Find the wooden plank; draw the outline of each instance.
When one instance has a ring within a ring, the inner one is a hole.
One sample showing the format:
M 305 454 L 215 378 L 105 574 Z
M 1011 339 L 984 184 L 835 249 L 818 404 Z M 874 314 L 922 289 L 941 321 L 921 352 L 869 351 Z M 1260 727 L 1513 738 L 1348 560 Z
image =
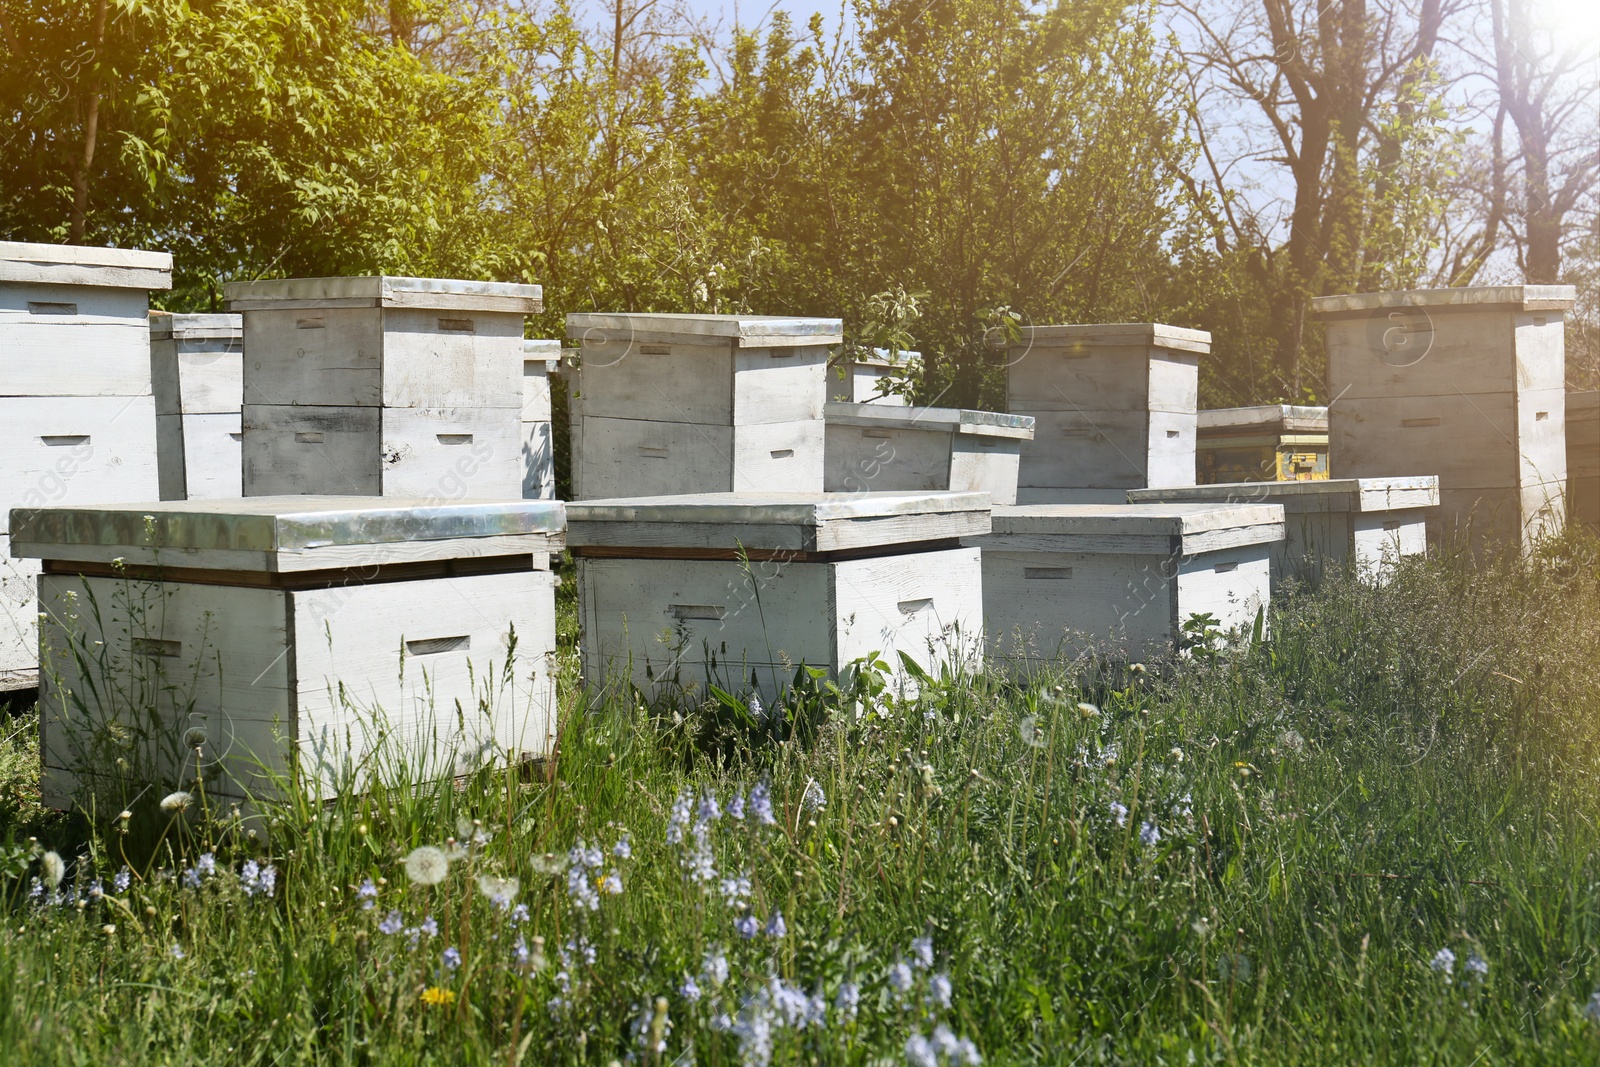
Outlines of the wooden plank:
M 523 421 L 521 425 L 521 437 L 523 468 L 522 495 L 523 499 L 555 499 L 555 475 L 552 431 L 550 422 L 535 422 Z
M 984 627 L 983 575 L 980 551 L 972 547 L 883 558 L 856 560 L 829 564 L 829 618 L 833 629 L 832 669 L 836 672 L 875 653 L 883 658 L 908 692 L 916 692 L 916 682 L 902 670 L 899 656 L 903 653 L 937 678 L 946 664 L 974 671 L 981 665 Z M 785 612 L 800 607 L 784 604 Z
M 382 395 L 386 407 L 442 409 L 467 407 L 518 408 L 523 400 L 523 316 L 519 314 L 393 309 L 383 311 Z
M 1145 554 L 1012 551 L 986 548 L 982 554 L 982 576 L 986 632 L 992 657 L 1013 666 L 1059 662 L 1087 649 L 1136 658 L 1172 646 L 1177 588 L 1173 575 L 1176 565 L 1165 552 Z
M 1138 345 L 1073 348 L 1053 347 L 1013 348 L 1008 355 L 1008 409 L 1014 413 L 1040 416 L 1047 412 L 1102 411 L 1143 411 L 1150 405 L 1153 354 L 1147 345 Z M 1198 366 L 1190 357 L 1189 368 Z
M 373 766 L 395 758 L 429 774 L 456 774 L 494 759 L 495 753 L 548 755 L 555 732 L 555 694 L 550 659 L 555 649 L 555 578 L 546 572 L 440 579 L 290 593 L 297 687 L 297 736 L 302 770 L 320 781 L 323 797 L 335 796 L 343 778 L 361 788 Z M 516 630 L 516 654 L 508 685 L 503 684 L 510 633 Z
M 1330 467 L 1337 477 L 1371 477 L 1433 474 L 1439 477 L 1441 490 L 1514 487 L 1519 476 L 1516 412 L 1512 393 L 1505 393 L 1422 397 L 1343 398 L 1330 407 Z
M 245 353 L 242 403 L 247 407 L 310 404 L 331 407 L 376 407 L 382 402 L 383 312 L 375 308 L 286 310 L 276 308 L 246 312 L 243 317 Z
M 1329 389 L 1336 405 L 1350 399 L 1509 393 L 1523 388 L 1546 389 L 1563 385 L 1563 315 L 1556 313 L 1519 314 L 1505 309 L 1388 309 L 1371 317 L 1332 320 L 1328 324 Z
M 156 418 L 157 428 L 156 440 L 157 445 L 158 483 L 160 498 L 165 501 L 187 499 L 186 459 L 182 416 L 177 414 L 158 414 Z
M 1150 412 L 1147 479 L 1149 487 L 1188 486 L 1195 484 L 1196 474 L 1197 419 L 1192 409 L 1187 412 L 1154 411 Z
M 959 434 L 953 439 L 948 483 L 941 487 L 954 491 L 979 491 L 988 493 L 992 503 L 998 507 L 1016 504 L 1017 484 L 1020 468 L 1020 440 Z
M 727 427 L 733 425 L 733 350 L 725 344 L 651 345 L 624 339 L 585 347 L 574 387 L 584 400 L 584 415 L 592 417 Z
M 61 315 L 31 315 L 0 315 L 0 396 L 143 396 L 152 394 L 149 338 L 142 319 L 101 319 Z
M 1224 632 L 1241 632 L 1248 636 L 1260 611 L 1269 604 L 1271 593 L 1271 569 L 1269 545 L 1255 545 L 1189 557 L 1181 566 L 1176 580 L 1177 590 L 1176 621 L 1179 627 L 1194 615 L 1209 613 L 1216 617 L 1218 629 Z
M 820 492 L 824 483 L 825 441 L 826 425 L 820 419 L 781 423 L 737 424 L 733 429 L 733 467 L 731 485 L 736 492 Z
M 224 297 L 231 311 L 271 309 L 300 310 L 322 307 L 375 307 L 510 313 L 519 315 L 538 314 L 543 308 L 541 285 L 457 279 L 442 279 L 393 276 L 344 276 L 323 278 L 274 279 L 229 283 L 224 286 Z
M 1519 463 L 1519 484 L 1536 485 L 1546 483 L 1565 483 L 1567 476 L 1567 461 L 1565 405 L 1566 393 L 1563 386 L 1552 389 L 1520 391 L 1517 396 L 1517 419 Z
M 245 496 L 310 495 L 381 495 L 383 485 L 379 407 L 264 405 L 246 403 L 242 419 L 242 487 Z
M 79 503 L 110 503 L 157 499 L 159 490 L 156 456 L 156 425 L 153 397 L 46 397 L 0 398 L 0 509 Z
M 521 420 L 525 423 L 548 423 L 552 417 L 551 376 L 549 372 L 549 361 L 542 358 L 530 359 L 525 357 L 523 363 Z
M 829 422 L 825 430 L 825 456 L 824 489 L 830 492 L 897 491 L 934 491 L 950 489 L 952 433 L 947 429 L 867 427 Z
M 0 283 L 43 284 L 66 287 L 129 288 L 144 290 L 168 290 L 171 285 L 172 258 L 170 253 L 131 249 L 19 242 L 0 242 Z
M 501 408 L 384 408 L 382 414 L 382 495 L 443 503 L 469 499 L 520 499 L 523 476 L 520 406 Z
M 1149 485 L 1151 414 L 1142 410 L 1037 412 L 1034 439 L 1021 445 L 1018 488 L 1125 490 Z
M 734 348 L 764 348 L 786 346 L 827 346 L 839 344 L 843 340 L 841 319 L 780 316 L 653 313 L 572 313 L 567 316 L 566 337 L 582 344 L 586 354 L 592 346 L 619 342 L 646 342 L 670 344 L 710 344 L 719 342 Z
M 581 472 L 573 487 L 580 500 L 660 494 L 682 495 L 731 491 L 733 475 L 733 430 L 731 426 L 692 425 L 593 416 L 586 396 L 580 434 L 574 442 L 573 467 Z
M 195 341 L 152 341 L 152 374 L 155 380 L 158 412 L 164 414 L 239 414 L 242 406 L 244 357 L 241 343 L 218 339 Z
M 193 414 L 163 418 L 181 418 L 185 477 L 186 499 L 237 498 L 242 495 L 242 422 L 240 414 Z
M 736 349 L 733 355 L 732 415 L 734 426 L 789 423 L 821 419 L 827 398 L 827 347 L 818 345 Z
M 1382 514 L 1359 514 L 1352 516 L 1352 536 L 1354 563 L 1358 573 L 1366 580 L 1381 584 L 1388 581 L 1396 564 L 1406 558 L 1425 555 L 1427 550 L 1426 513 L 1421 510 L 1406 510 Z

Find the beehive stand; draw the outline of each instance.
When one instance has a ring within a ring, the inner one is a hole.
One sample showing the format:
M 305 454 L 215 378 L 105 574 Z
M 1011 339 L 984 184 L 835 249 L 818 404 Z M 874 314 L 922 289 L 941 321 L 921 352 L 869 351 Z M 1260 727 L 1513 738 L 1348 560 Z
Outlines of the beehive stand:
M 391 496 L 442 502 L 472 498 L 520 498 L 523 480 L 522 422 L 524 317 L 542 310 L 541 288 L 535 285 L 389 277 L 363 277 L 234 283 L 225 287 L 229 308 L 243 314 L 245 338 L 243 473 L 245 495 L 309 494 Z
M 1172 651 L 1184 625 L 1193 615 L 1210 613 L 1220 630 L 1249 630 L 1270 599 L 1271 556 L 1284 536 L 1283 508 L 1268 504 L 1174 504 L 1031 505 L 994 509 L 992 533 L 963 541 L 982 550 L 985 623 L 991 658 L 1011 670 L 1042 666 L 1086 652 L 1138 657 Z
M 373 775 L 400 765 L 413 777 L 457 774 L 496 757 L 546 754 L 553 733 L 554 685 L 548 660 L 555 647 L 554 588 L 548 554 L 560 545 L 564 506 L 550 500 L 439 505 L 391 499 L 294 497 L 16 510 L 14 550 L 43 562 L 41 720 L 44 797 L 52 805 L 117 802 L 118 772 L 177 788 L 194 778 L 193 757 L 182 738 L 199 729 L 207 794 L 236 800 L 273 794 L 297 770 L 316 798 L 364 787 Z
M 552 426 L 552 386 L 561 356 L 561 343 L 554 340 L 526 340 L 524 344 L 523 383 L 523 403 L 521 416 L 523 473 L 522 496 L 526 499 L 554 499 L 556 494 Z
M 241 419 L 243 384 L 243 329 L 240 316 L 223 314 L 181 315 L 153 311 L 149 316 L 151 367 L 156 409 L 160 497 L 165 500 L 240 497 L 242 493 L 241 462 Z
M 1503 286 L 1331 296 L 1312 300 L 1312 311 L 1326 321 L 1329 392 L 1330 469 L 1336 479 L 1438 474 L 1441 506 L 1429 518 L 1430 538 L 1469 535 L 1473 546 L 1495 545 L 1526 549 L 1542 536 L 1562 529 L 1566 485 L 1564 319 L 1576 296 L 1571 286 Z
M 826 407 L 826 455 L 825 489 L 830 492 L 894 491 L 983 491 L 997 504 L 1016 503 L 1020 446 L 1034 434 L 1032 417 L 971 410 L 830 402 Z
M 1273 504 L 1284 508 L 1286 538 L 1272 554 L 1274 582 L 1291 578 L 1318 582 L 1330 568 L 1352 565 L 1365 581 L 1384 581 L 1400 558 L 1426 554 L 1426 516 L 1439 502 L 1438 478 L 1430 477 L 1380 478 L 1217 484 L 1175 489 L 1129 491 L 1130 503 Z
M 171 256 L 162 252 L 0 242 L 0 692 L 34 686 L 37 675 L 35 562 L 10 556 L 9 509 L 50 504 L 154 499 L 158 494 L 155 403 L 152 393 L 150 340 L 147 322 L 149 292 L 170 289 Z
M 773 494 L 726 494 L 582 502 L 569 505 L 569 543 L 577 562 L 585 676 L 595 686 L 633 685 L 653 699 L 689 693 L 704 700 L 708 682 L 740 695 L 755 688 L 769 704 L 789 685 L 798 664 L 824 668 L 832 675 L 870 653 L 878 653 L 900 674 L 899 652 L 937 673 L 940 661 L 972 666 L 981 654 L 981 571 L 978 550 L 961 546 L 958 540 L 989 529 L 989 500 L 980 493 Z
M 578 371 L 572 378 L 573 497 L 580 499 L 728 492 L 820 492 L 824 482 L 824 405 L 828 391 L 827 349 L 843 340 L 840 319 L 748 316 L 641 314 L 574 314 L 567 317 L 567 337 L 580 346 Z
M 1566 423 L 1568 466 L 1568 511 L 1570 520 L 1584 525 L 1600 535 L 1600 391 L 1569 392 L 1566 399 Z
M 1199 359 L 1210 352 L 1210 333 L 1159 324 L 1037 326 L 1024 329 L 1018 343 L 1008 349 L 1008 410 L 1035 417 L 1035 436 L 1022 446 L 1017 500 L 1021 503 L 1121 503 L 1128 489 L 1194 485 Z
M 1302 481 L 1328 478 L 1328 416 L 1326 407 L 1273 405 L 1265 406 L 1202 410 L 1198 412 L 1197 483 L 1212 484 L 1246 481 Z

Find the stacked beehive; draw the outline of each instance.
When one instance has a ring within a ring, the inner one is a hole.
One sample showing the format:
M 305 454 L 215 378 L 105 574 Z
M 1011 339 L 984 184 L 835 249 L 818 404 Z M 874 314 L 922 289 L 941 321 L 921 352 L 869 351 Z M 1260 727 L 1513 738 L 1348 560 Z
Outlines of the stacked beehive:
M 168 500 L 239 497 L 241 493 L 241 415 L 243 387 L 242 323 L 239 315 L 151 313 L 149 318 L 151 369 L 156 408 L 158 461 L 161 499 Z
M 819 492 L 824 484 L 824 404 L 827 398 L 827 349 L 843 340 L 840 319 L 751 316 L 646 314 L 575 314 L 567 316 L 567 336 L 581 346 L 570 389 L 574 499 L 713 493 L 736 491 Z
M 1008 351 L 1009 410 L 1035 417 L 1034 437 L 1022 445 L 1017 501 L 1021 503 L 1123 503 L 1128 489 L 1194 485 L 1199 359 L 1210 351 L 1210 333 L 1160 324 L 1042 325 L 1028 328 Z
M 46 611 L 49 664 L 41 691 L 42 792 L 54 806 L 121 804 L 140 782 L 190 783 L 198 769 L 213 800 L 279 796 L 298 773 L 318 800 L 363 787 L 374 774 L 446 778 L 496 759 L 547 755 L 554 733 L 555 582 L 549 563 L 564 530 L 563 504 L 551 501 L 455 504 L 369 498 L 294 497 L 17 510 L 16 549 L 46 563 L 39 596 Z
M 896 355 L 885 349 L 873 349 L 871 355 L 858 354 L 841 365 L 831 381 L 830 400 L 835 402 L 887 406 L 908 406 L 912 400 L 908 394 L 886 392 L 884 379 L 905 374 L 909 361 L 920 359 L 920 352 L 904 350 Z
M 555 380 L 561 356 L 561 343 L 555 340 L 525 340 L 524 345 L 523 382 L 523 403 L 521 416 L 524 499 L 554 499 L 556 494 L 552 424 L 552 385 Z
M 542 309 L 540 286 L 436 279 L 365 277 L 236 283 L 225 287 L 230 308 L 243 314 L 246 352 L 243 406 L 243 488 L 245 495 L 300 494 L 399 496 L 438 501 L 471 498 L 521 498 L 523 479 L 521 428 L 524 317 Z
M 0 242 L 0 690 L 33 684 L 38 653 L 34 586 L 37 564 L 10 558 L 8 515 L 11 508 L 58 503 L 130 501 L 157 497 L 156 428 L 147 320 L 149 291 L 170 288 L 171 255 L 145 251 Z
M 1431 538 L 1469 535 L 1473 546 L 1506 545 L 1526 548 L 1543 535 L 1562 529 L 1566 485 L 1564 319 L 1576 296 L 1571 286 L 1503 286 L 1331 296 L 1315 299 L 1311 310 L 1326 321 L 1329 389 L 1330 467 L 1335 478 L 1401 476 L 1424 472 L 1440 476 L 1440 504 L 1428 526 Z
M 1198 411 L 1197 481 L 1201 484 L 1253 481 L 1298 481 L 1328 478 L 1328 412 L 1326 407 L 1280 405 L 1204 410 Z

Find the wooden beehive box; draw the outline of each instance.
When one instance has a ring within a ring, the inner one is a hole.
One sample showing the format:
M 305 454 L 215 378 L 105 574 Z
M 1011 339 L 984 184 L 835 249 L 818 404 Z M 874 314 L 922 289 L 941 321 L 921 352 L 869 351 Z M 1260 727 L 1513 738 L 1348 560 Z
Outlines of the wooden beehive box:
M 542 309 L 541 286 L 506 283 L 387 277 L 290 279 L 226 285 L 229 308 L 243 314 L 247 358 L 244 375 L 242 464 L 245 495 L 308 494 L 399 496 L 418 499 L 517 498 L 522 494 L 523 318 Z
M 524 345 L 523 386 L 523 401 L 521 417 L 523 473 L 522 497 L 526 499 L 555 499 L 555 476 L 552 425 L 552 384 L 555 380 L 561 356 L 561 343 L 556 340 L 525 340 Z
M 1570 521 L 1583 524 L 1596 533 L 1600 533 L 1600 391 L 1568 392 L 1566 399 L 1566 441 L 1568 460 L 1568 513 Z
M 825 490 L 831 492 L 904 491 L 980 491 L 988 493 L 992 503 L 1000 505 L 1016 503 L 1020 447 L 1032 434 L 1032 417 L 969 410 L 831 402 L 825 408 L 826 440 Z
M 206 793 L 215 800 L 276 795 L 284 777 L 297 772 L 321 799 L 364 784 L 379 766 L 404 765 L 414 774 L 454 775 L 495 757 L 547 753 L 554 729 L 554 685 L 548 658 L 555 648 L 554 585 L 548 558 L 563 534 L 563 505 L 548 501 L 440 504 L 394 499 L 296 496 L 17 510 L 12 550 L 42 562 L 41 739 L 44 799 L 59 808 L 94 797 L 116 806 L 119 771 L 170 788 L 190 786 L 195 763 L 182 738 L 191 727 L 202 731 Z
M 940 662 L 974 663 L 981 652 L 981 568 L 977 549 L 962 547 L 958 539 L 988 531 L 990 504 L 982 493 L 738 494 L 591 501 L 569 505 L 569 545 L 577 561 L 585 677 L 597 687 L 634 686 L 656 699 L 689 691 L 692 699 L 704 699 L 708 683 L 739 695 L 756 689 L 769 706 L 790 683 L 799 664 L 825 669 L 832 675 L 874 652 L 900 672 L 899 652 L 937 673 Z
M 994 509 L 992 533 L 963 541 L 982 550 L 985 624 L 991 656 L 1012 668 L 1047 664 L 1086 650 L 1137 658 L 1173 651 L 1188 619 L 1209 612 L 1220 631 L 1250 630 L 1271 595 L 1271 556 L 1284 537 L 1284 509 L 1268 505 L 1164 504 L 1103 504 L 1029 505 Z
M 147 317 L 149 291 L 170 288 L 171 256 L 166 253 L 121 249 L 0 242 L 0 692 L 33 685 L 37 660 L 36 615 L 31 564 L 8 556 L 9 514 L 12 507 L 154 499 L 158 494 L 156 423 Z
M 1564 320 L 1576 297 L 1571 286 L 1503 286 L 1329 296 L 1313 300 L 1312 311 L 1326 321 L 1329 393 L 1330 470 L 1335 478 L 1404 476 L 1420 471 L 1440 476 L 1440 506 L 1429 518 L 1430 537 L 1469 536 L 1472 543 L 1528 547 L 1541 536 L 1562 529 L 1566 487 Z
M 1440 503 L 1437 476 L 1216 484 L 1170 489 L 1129 491 L 1129 503 L 1273 504 L 1282 506 L 1285 514 L 1285 539 L 1273 553 L 1273 576 L 1275 583 L 1290 578 L 1317 582 L 1329 569 L 1350 565 L 1366 580 L 1382 582 L 1398 559 L 1426 554 L 1426 514 Z
M 241 426 L 243 362 L 243 329 L 240 315 L 221 314 L 177 315 L 153 311 L 149 317 L 151 373 L 155 395 L 160 493 L 162 500 L 241 497 Z
M 884 406 L 909 406 L 912 398 L 902 393 L 885 394 L 882 379 L 887 376 L 905 372 L 909 361 L 920 359 L 920 351 L 902 351 L 894 359 L 888 350 L 874 348 L 872 356 L 859 356 L 845 361 L 838 366 L 830 380 L 830 401 L 842 403 L 869 404 Z
M 1210 351 L 1210 333 L 1160 324 L 1129 324 L 1036 326 L 1024 329 L 1018 342 L 1008 349 L 1008 407 L 1011 412 L 1035 417 L 1035 436 L 1022 446 L 1018 495 L 1019 503 L 1120 503 L 1129 488 L 1194 485 L 1199 359 Z
M 1281 405 L 1199 410 L 1196 464 L 1197 484 L 1233 483 L 1243 481 L 1298 481 L 1328 478 L 1328 416 L 1326 407 Z
M 574 498 L 583 499 L 738 491 L 818 492 L 824 480 L 824 406 L 828 389 L 827 349 L 843 340 L 840 319 L 757 316 L 644 314 L 574 314 L 567 317 L 567 338 L 580 344 L 578 373 L 573 376 L 572 438 Z

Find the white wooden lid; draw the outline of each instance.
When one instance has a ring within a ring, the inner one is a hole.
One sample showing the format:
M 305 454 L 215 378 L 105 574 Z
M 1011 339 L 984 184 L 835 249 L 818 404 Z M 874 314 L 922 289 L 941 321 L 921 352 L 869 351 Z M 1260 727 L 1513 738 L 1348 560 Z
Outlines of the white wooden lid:
M 1224 432 L 1275 429 L 1287 433 L 1328 433 L 1328 408 L 1318 406 L 1266 405 L 1258 406 L 1202 410 L 1198 412 L 1198 427 L 1201 432 Z
M 1127 497 L 1131 503 L 1180 502 L 1236 505 L 1257 503 L 1280 504 L 1289 512 L 1322 511 L 1376 512 L 1431 507 L 1439 504 L 1439 478 L 1430 476 L 1420 476 L 1224 483 L 1186 487 L 1130 490 Z
M 1031 416 L 974 410 L 927 407 L 911 407 L 832 401 L 824 406 L 824 419 L 828 424 L 877 428 L 954 432 L 982 436 L 1033 440 L 1035 418 Z
M 174 314 L 161 311 L 150 311 L 149 316 L 149 327 L 152 340 L 171 338 L 177 340 L 241 340 L 243 332 L 242 316 L 235 314 Z
M 356 307 L 386 307 L 533 314 L 543 311 L 542 285 L 450 279 L 434 279 L 387 276 L 279 279 L 225 284 L 224 297 L 230 311 Z
M 575 549 L 589 546 L 731 550 L 739 548 L 822 552 L 951 539 L 985 533 L 990 529 L 990 497 L 984 492 L 876 492 L 872 493 L 725 493 L 584 501 L 568 503 L 568 543 Z
M 322 566 L 358 566 L 418 558 L 406 546 L 433 541 L 514 540 L 544 548 L 565 528 L 564 503 L 549 500 L 467 501 L 445 504 L 395 498 L 284 496 L 18 509 L 10 512 L 12 552 L 16 556 L 110 562 L 118 558 L 144 563 L 152 556 L 176 566 L 205 566 L 204 553 L 222 553 L 235 568 L 257 556 L 264 570 L 304 570 L 317 555 L 342 557 Z M 455 553 L 463 558 L 487 554 L 463 547 Z
M 156 290 L 171 289 L 172 258 L 170 253 L 140 250 L 0 241 L 0 282 L 94 286 Z
M 729 344 L 737 348 L 763 348 L 831 345 L 843 342 L 842 319 L 801 317 L 630 313 L 576 313 L 567 315 L 566 326 L 567 338 L 589 346 L 629 341 L 688 344 Z
M 1312 298 L 1311 312 L 1318 316 L 1363 315 L 1373 312 L 1398 308 L 1485 310 L 1495 308 L 1526 311 L 1570 311 L 1576 301 L 1576 288 L 1569 285 L 1514 285 L 1510 286 L 1486 286 L 1336 295 Z
M 1151 347 L 1204 355 L 1210 353 L 1211 333 L 1159 323 L 1127 323 L 1123 324 L 1073 324 L 1032 326 L 1021 328 L 1019 341 L 1010 346 L 1013 352 L 1020 348 L 1044 348 L 1076 350 L 1128 347 Z
M 1284 509 L 1274 504 L 1246 503 L 1134 503 L 1126 504 L 1052 504 L 997 507 L 993 513 L 994 534 L 1065 535 L 1105 537 L 1154 535 L 1176 537 L 1225 529 L 1260 528 L 1262 542 L 1281 538 Z

